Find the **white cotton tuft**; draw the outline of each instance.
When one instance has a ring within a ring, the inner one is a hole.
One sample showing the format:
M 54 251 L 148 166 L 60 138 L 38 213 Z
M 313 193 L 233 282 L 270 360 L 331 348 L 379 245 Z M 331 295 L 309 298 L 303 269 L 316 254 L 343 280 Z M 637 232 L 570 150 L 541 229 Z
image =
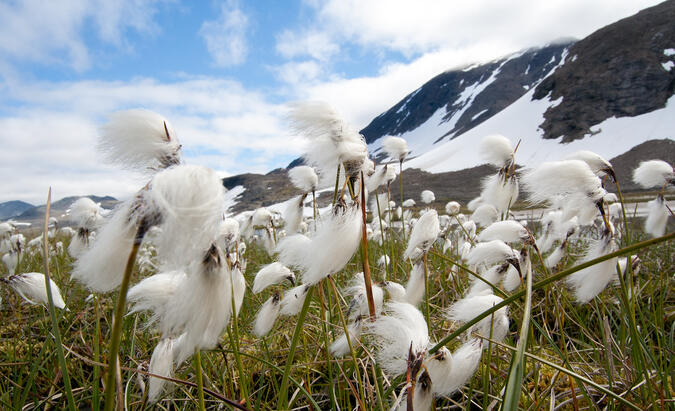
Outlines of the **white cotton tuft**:
M 268 334 L 273 327 L 280 313 L 281 305 L 281 297 L 279 293 L 275 292 L 263 305 L 256 316 L 254 327 L 254 332 L 258 337 L 262 337 Z
M 230 218 L 226 218 L 220 222 L 217 237 L 218 245 L 224 250 L 229 251 L 233 250 L 236 244 L 239 239 L 240 232 L 239 223 L 236 219 Z
M 312 167 L 306 166 L 298 166 L 289 170 L 288 174 L 291 181 L 294 186 L 301 190 L 305 193 L 309 193 L 315 191 L 318 187 L 318 177 L 315 171 Z
M 99 231 L 95 241 L 79 257 L 75 263 L 71 276 L 93 291 L 103 293 L 111 291 L 121 283 L 128 257 L 133 245 L 136 232 L 135 222 L 136 218 L 132 213 L 132 209 L 135 200 L 133 199 L 122 204 L 114 210 L 109 219 Z
M 387 136 L 383 138 L 382 147 L 389 157 L 395 160 L 402 161 L 406 158 L 409 150 L 408 149 L 407 142 L 403 138 L 390 136 Z
M 484 202 L 482 197 L 480 196 L 479 196 L 469 201 L 469 203 L 467 205 L 468 210 L 471 211 L 475 211 L 479 205 L 480 205 Z
M 412 258 L 411 257 L 415 248 L 420 248 L 423 252 L 427 252 L 433 245 L 440 232 L 440 225 L 437 212 L 432 209 L 422 215 L 416 223 L 413 228 L 409 238 L 408 245 L 403 255 L 404 259 Z
M 356 320 L 348 325 L 347 329 L 349 337 L 349 341 L 347 340 L 347 336 L 344 332 L 330 345 L 329 350 L 331 354 L 335 357 L 340 358 L 350 353 L 349 343 L 351 342 L 353 348 L 354 347 L 362 332 L 362 322 L 358 317 Z
M 149 366 L 149 372 L 153 374 L 168 377 L 172 377 L 173 373 L 174 347 L 174 339 L 170 338 L 163 338 L 157 345 L 153 351 Z M 163 392 L 167 381 L 162 379 L 150 376 L 149 379 L 149 384 L 148 399 L 150 403 L 154 403 L 159 399 Z
M 566 244 L 563 242 L 546 258 L 545 263 L 546 267 L 551 268 L 555 267 L 561 261 L 565 254 Z
M 511 164 L 513 160 L 514 150 L 511 141 L 502 135 L 496 134 L 486 136 L 481 140 L 479 148 L 482 159 L 500 169 Z
M 2 260 L 3 262 L 6 266 L 10 275 L 14 274 L 19 261 L 19 253 L 15 251 L 10 251 L 2 256 Z
M 651 160 L 641 162 L 637 168 L 633 172 L 633 181 L 644 188 L 661 187 L 667 184 L 673 184 L 675 181 L 675 172 L 670 164 L 661 160 Z
M 422 369 L 418 374 L 414 391 L 412 406 L 412 410 L 425 411 L 431 410 L 434 396 L 434 384 L 427 369 Z M 395 411 L 408 411 L 407 396 L 407 391 L 401 395 L 401 401 Z
M 582 150 L 574 153 L 564 158 L 567 160 L 580 160 L 585 162 L 591 169 L 596 176 L 603 177 L 607 175 L 614 176 L 614 171 L 612 165 L 605 159 L 601 156 L 591 151 L 586 150 Z
M 445 209 L 448 215 L 454 216 L 460 212 L 461 207 L 459 203 L 455 201 L 450 201 L 445 205 Z
M 493 223 L 499 218 L 499 214 L 497 210 L 493 205 L 489 204 L 482 204 L 474 211 L 470 217 L 471 220 L 475 222 L 478 226 L 483 227 L 488 226 Z
M 295 281 L 295 276 L 289 269 L 279 262 L 274 262 L 265 266 L 259 270 L 255 277 L 252 290 L 255 295 L 271 285 L 278 284 L 285 280 L 291 281 L 292 285 Z
M 390 167 L 386 163 L 384 166 L 377 168 L 373 174 L 367 178 L 366 183 L 366 189 L 370 192 L 374 192 L 377 188 L 386 183 Z M 384 207 L 384 205 L 381 206 Z
M 388 256 L 387 255 L 383 255 L 378 259 L 377 264 L 380 267 L 385 267 L 389 265 L 390 260 Z
M 428 204 L 433 203 L 431 202 L 435 201 L 435 196 L 433 192 L 429 190 L 425 190 L 421 192 L 420 198 L 423 203 Z
M 405 294 L 406 302 L 414 306 L 418 306 L 421 302 L 425 294 L 424 275 L 424 267 L 423 263 L 419 262 L 413 266 L 407 284 L 406 282 Z
M 446 314 L 448 319 L 464 323 L 469 322 L 482 313 L 503 301 L 503 299 L 492 294 L 485 295 L 477 295 L 465 298 L 454 303 L 448 310 Z M 468 330 L 468 335 L 472 332 L 476 332 L 484 337 L 488 337 L 492 336 L 493 339 L 501 342 L 506 337 L 509 328 L 508 307 L 502 307 L 491 315 L 481 320 L 475 324 Z
M 162 234 L 154 240 L 160 260 L 170 269 L 181 267 L 190 262 L 201 259 L 204 252 L 217 237 L 225 210 L 224 195 L 224 188 L 221 180 L 214 171 L 205 167 L 193 165 L 182 165 L 169 168 L 155 175 L 150 184 L 150 189 L 143 194 L 148 204 L 161 212 L 161 224 Z
M 498 173 L 484 178 L 481 182 L 482 189 L 480 198 L 482 203 L 492 204 L 499 212 L 505 212 L 514 205 L 518 198 L 519 190 L 518 179 L 514 176 L 508 177 L 501 173 Z
M 518 288 L 523 282 L 519 273 L 513 266 L 509 266 L 505 275 L 502 281 L 502 285 L 506 291 L 511 292 Z
M 590 301 L 601 292 L 605 289 L 615 274 L 617 257 L 610 259 L 578 271 L 567 277 L 566 282 L 573 292 L 576 300 L 579 304 L 584 304 Z M 606 231 L 600 239 L 594 240 L 591 244 L 584 257 L 579 263 L 583 263 L 618 250 L 618 245 L 612 235 Z
M 365 282 L 363 273 L 357 273 L 353 279 L 350 282 L 349 286 L 344 290 L 344 294 L 353 297 L 347 311 L 347 316 L 352 320 L 361 316 L 369 316 L 369 308 L 367 299 Z M 382 288 L 371 282 L 371 289 L 376 313 L 382 312 L 383 300 L 384 296 Z
M 480 363 L 482 354 L 482 345 L 484 349 L 486 344 L 481 344 L 480 339 L 472 339 L 467 341 L 459 348 L 452 353 L 451 361 L 450 372 L 442 376 L 438 376 L 434 379 L 434 374 L 430 372 L 432 376 L 433 386 L 434 393 L 439 396 L 448 396 L 467 384 L 475 373 Z
M 305 137 L 308 143 L 303 157 L 308 164 L 316 168 L 322 183 L 328 183 L 334 178 L 338 164 L 348 162 L 362 164 L 367 156 L 367 147 L 365 141 L 361 135 L 347 123 L 325 102 L 298 102 L 290 105 L 289 119 L 294 132 Z
M 48 303 L 47 290 L 45 282 L 45 275 L 41 273 L 31 272 L 15 275 L 11 275 L 4 278 L 0 278 L 1 281 L 7 284 L 25 300 L 32 304 L 41 304 L 47 307 Z M 50 285 L 53 301 L 55 307 L 61 309 L 65 309 L 65 304 L 57 284 L 50 278 Z
M 131 306 L 129 314 L 142 311 L 150 311 L 154 314 L 149 318 L 149 325 L 160 319 L 165 311 L 177 295 L 180 285 L 185 283 L 185 278 L 186 274 L 182 271 L 171 271 L 156 274 L 146 278 L 137 284 L 130 288 L 127 294 L 127 298 Z
M 76 235 L 72 237 L 68 247 L 68 253 L 71 257 L 76 259 L 79 258 L 86 248 L 88 244 L 87 230 L 81 229 Z
M 306 262 L 307 252 L 311 244 L 311 240 L 306 236 L 302 234 L 297 234 L 288 236 L 280 240 L 275 250 L 279 253 L 278 258 L 280 262 L 289 267 L 302 268 Z
M 529 200 L 535 204 L 547 201 L 553 201 L 561 197 L 564 198 L 571 195 L 582 195 L 589 201 L 596 202 L 602 199 L 607 192 L 601 187 L 601 182 L 586 163 L 580 160 L 563 160 L 543 163 L 536 168 L 526 172 L 521 176 L 521 181 L 530 195 Z
M 181 146 L 171 125 L 165 118 L 158 114 L 148 110 L 135 109 L 113 113 L 109 118 L 109 122 L 101 127 L 98 144 L 98 148 L 108 162 L 121 165 L 126 168 L 141 171 L 155 170 L 168 167 L 180 163 L 180 150 Z
M 305 195 L 301 195 L 288 202 L 284 215 L 286 233 L 293 234 L 298 232 L 303 219 L 304 211 L 304 204 Z
M 300 311 L 305 300 L 309 286 L 304 284 L 302 284 L 292 289 L 288 290 L 284 293 L 283 297 L 280 303 L 281 307 L 280 311 L 280 315 L 291 316 L 297 315 Z
M 406 199 L 402 204 L 403 207 L 405 208 L 409 208 L 414 207 L 416 203 L 414 200 L 415 199 Z
M 518 256 L 514 250 L 502 241 L 498 240 L 494 240 L 492 241 L 479 243 L 471 250 L 467 258 L 467 262 L 469 265 L 476 266 L 483 263 L 486 266 L 490 266 L 497 263 L 501 263 L 509 259 L 517 259 Z
M 72 204 L 67 212 L 67 213 L 74 223 L 79 227 L 90 229 L 94 228 L 103 218 L 102 213 L 101 215 L 102 210 L 99 205 L 87 197 L 81 197 Z
M 479 275 L 486 281 L 496 287 L 507 271 L 508 267 L 510 267 L 508 263 L 501 264 L 495 265 L 483 272 Z M 492 294 L 492 287 L 484 282 L 477 278 L 474 278 L 468 292 L 466 293 L 466 297 L 469 297 L 479 295 Z
M 478 236 L 478 240 L 482 242 L 496 240 L 500 240 L 507 243 L 526 241 L 529 237 L 529 234 L 526 228 L 518 222 L 513 220 L 502 221 L 494 222 L 482 231 Z
M 406 289 L 400 284 L 396 282 L 390 281 L 384 281 L 381 285 L 382 287 L 387 293 L 389 297 L 392 301 L 401 302 L 406 302 Z
M 409 350 L 412 349 L 413 354 L 423 354 L 429 345 L 429 339 L 427 325 L 421 312 L 411 305 L 406 303 L 390 302 L 385 305 L 386 315 L 379 316 L 375 321 L 364 323 L 364 332 L 374 336 L 376 351 L 375 355 L 379 364 L 385 372 L 392 376 L 406 373 Z
M 244 297 L 246 288 L 246 281 L 241 269 L 238 264 L 235 264 L 231 270 L 232 282 L 233 287 L 232 292 L 235 304 L 235 315 L 238 315 L 243 302 Z
M 272 214 L 266 208 L 262 207 L 255 210 L 252 216 L 252 223 L 253 227 L 258 228 L 262 228 L 269 227 L 272 223 Z
M 362 219 L 360 207 L 356 203 L 348 205 L 337 204 L 329 214 L 321 220 L 323 224 L 319 226 L 306 252 L 306 259 L 303 263 L 304 271 L 302 275 L 303 282 L 309 285 L 315 284 L 327 276 L 341 270 L 349 261 L 356 251 L 360 243 L 362 232 Z
M 645 220 L 645 232 L 646 232 L 653 237 L 659 237 L 664 235 L 666 228 L 668 217 L 668 211 L 663 196 L 659 195 L 655 199 L 648 202 L 648 214 Z

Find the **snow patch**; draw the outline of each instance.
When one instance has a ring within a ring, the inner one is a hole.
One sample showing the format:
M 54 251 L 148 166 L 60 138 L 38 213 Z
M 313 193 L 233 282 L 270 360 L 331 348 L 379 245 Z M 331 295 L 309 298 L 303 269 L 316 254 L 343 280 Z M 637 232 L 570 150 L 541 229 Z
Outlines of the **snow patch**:
M 485 109 L 483 110 L 472 117 L 471 121 L 473 121 L 475 120 L 482 115 L 488 111 L 488 109 Z
M 225 209 L 226 213 L 229 213 L 231 208 L 235 206 L 238 202 L 237 200 L 244 192 L 246 190 L 244 186 L 239 185 L 234 187 L 226 192 L 224 197 Z
M 669 49 L 664 49 L 663 54 L 667 56 L 671 56 L 675 55 L 675 48 L 667 48 Z
M 675 63 L 672 61 L 667 61 L 669 62 L 663 63 L 661 64 L 664 69 L 665 70 L 669 72 L 670 72 L 673 67 L 675 67 Z
M 449 141 L 440 142 L 431 150 L 404 163 L 404 168 L 417 168 L 433 173 L 437 173 L 462 170 L 482 164 L 479 155 L 479 143 L 484 136 L 491 134 L 503 134 L 516 143 L 517 139 L 522 140 L 516 155 L 516 163 L 531 167 L 546 161 L 553 161 L 579 150 L 591 150 L 608 159 L 624 153 L 639 144 L 652 139 L 675 139 L 675 96 L 670 97 L 665 108 L 634 117 L 610 118 L 593 127 L 595 135 L 564 144 L 560 144 L 560 139 L 543 139 L 543 131 L 539 127 L 544 121 L 543 115 L 552 104 L 559 104 L 559 99 L 551 102 L 549 99 L 533 100 L 534 88 L 515 102 L 479 125 Z M 439 135 L 442 129 L 434 134 Z

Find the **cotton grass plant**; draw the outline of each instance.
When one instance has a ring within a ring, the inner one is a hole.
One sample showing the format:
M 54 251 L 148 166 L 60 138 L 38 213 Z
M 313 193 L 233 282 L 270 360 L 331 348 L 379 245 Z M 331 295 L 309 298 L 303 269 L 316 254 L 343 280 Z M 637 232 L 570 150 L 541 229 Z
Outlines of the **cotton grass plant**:
M 46 243 L 54 251 L 47 264 L 68 310 L 53 311 L 64 344 L 39 336 L 54 332 L 54 327 L 40 325 L 40 307 L 23 304 L 13 293 L 4 294 L 9 320 L 1 328 L 11 345 L 4 348 L 0 367 L 0 403 L 6 408 L 65 406 L 70 396 L 75 406 L 98 406 L 96 373 L 108 369 L 106 388 L 113 392 L 104 405 L 110 407 L 142 408 L 153 403 L 158 408 L 215 408 L 222 404 L 244 409 L 666 408 L 672 400 L 669 332 L 672 296 L 673 232 L 647 240 L 639 219 L 624 219 L 621 197 L 608 194 L 614 169 L 591 152 L 528 170 L 515 170 L 515 149 L 507 138 L 490 138 L 500 144 L 482 157 L 497 168 L 497 180 L 509 196 L 482 195 L 472 213 L 465 205 L 442 198 L 446 208 L 416 210 L 409 200 L 400 202 L 405 222 L 399 225 L 389 195 L 380 199 L 368 186 L 385 187 L 390 172 L 381 164 L 373 171 L 362 139 L 326 104 L 297 104 L 290 112 L 295 129 L 309 144 L 307 156 L 319 172 L 315 179 L 311 168 L 290 176 L 300 192 L 294 200 L 295 214 L 282 219 L 268 208 L 224 218 L 222 184 L 209 169 L 178 164 L 176 133 L 161 116 L 132 117 L 130 131 L 145 123 L 152 143 L 140 145 L 154 154 L 126 159 L 118 164 L 139 171 L 149 179 L 133 198 L 97 222 L 76 224 L 98 234 L 84 241 L 79 262 L 74 262 L 77 283 L 68 283 L 72 258 L 49 245 L 61 241 L 64 249 L 78 238 L 45 226 L 45 240 L 53 230 L 54 240 Z M 637 173 L 636 180 L 658 190 L 667 206 L 673 168 L 659 163 Z M 332 186 L 334 203 L 321 214 L 313 203 L 311 217 L 304 217 L 308 192 Z M 508 184 L 523 185 L 519 199 L 543 208 L 541 220 L 516 220 L 513 210 L 523 206 Z M 16 274 L 42 271 L 43 258 L 26 250 Z M 129 292 L 120 293 L 122 310 L 111 317 L 97 314 L 112 308 L 111 292 L 128 281 Z M 120 357 L 103 362 L 96 356 L 99 341 L 118 340 L 102 353 Z M 50 365 L 57 347 L 64 347 L 60 368 L 68 373 L 57 373 Z M 663 206 L 652 216 L 648 226 L 663 228 Z M 16 234 L 12 227 L 1 226 L 3 241 Z M 93 304 L 82 284 L 96 290 Z M 149 261 L 134 264 L 133 251 Z M 100 213 L 90 204 L 82 209 Z M 60 306 L 57 298 L 45 305 Z M 64 388 L 67 374 L 72 387 Z

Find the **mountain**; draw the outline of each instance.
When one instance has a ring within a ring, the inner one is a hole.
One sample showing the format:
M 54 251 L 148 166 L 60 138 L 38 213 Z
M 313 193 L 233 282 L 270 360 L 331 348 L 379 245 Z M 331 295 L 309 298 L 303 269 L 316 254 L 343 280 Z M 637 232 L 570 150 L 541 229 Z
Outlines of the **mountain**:
M 70 196 L 51 203 L 50 210 L 50 214 L 60 220 L 64 219 L 64 215 L 67 209 L 71 206 L 73 202 L 82 197 L 83 196 Z M 41 205 L 37 206 L 33 206 L 13 218 L 16 220 L 30 222 L 35 222 L 43 220 L 45 215 L 46 205 Z M 119 202 L 114 197 L 108 196 L 101 197 L 99 196 L 89 195 L 91 196 L 85 196 L 100 204 L 103 208 L 111 209 Z
M 34 207 L 34 206 L 28 203 L 21 201 L 10 201 L 6 202 L 0 203 L 0 220 L 9 219 L 18 216 L 27 210 Z
M 520 166 L 531 167 L 546 161 L 558 160 L 578 150 L 592 150 L 613 162 L 624 192 L 640 190 L 630 180 L 632 169 L 641 161 L 656 158 L 675 164 L 675 23 L 675 1 L 670 0 L 607 26 L 578 41 L 564 40 L 542 47 L 525 50 L 489 63 L 450 70 L 436 76 L 374 119 L 362 130 L 371 154 L 380 162 L 387 159 L 381 149 L 382 136 L 395 135 L 405 138 L 411 151 L 403 171 L 406 197 L 417 198 L 423 189 L 434 190 L 439 203 L 450 199 L 467 201 L 479 194 L 481 178 L 494 171 L 480 159 L 479 141 L 488 134 L 502 134 L 519 144 L 515 160 Z M 296 192 L 280 179 L 276 181 L 273 189 L 269 189 L 269 176 L 246 175 L 232 201 L 234 211 L 283 202 Z M 290 164 L 289 169 L 303 162 L 299 159 Z

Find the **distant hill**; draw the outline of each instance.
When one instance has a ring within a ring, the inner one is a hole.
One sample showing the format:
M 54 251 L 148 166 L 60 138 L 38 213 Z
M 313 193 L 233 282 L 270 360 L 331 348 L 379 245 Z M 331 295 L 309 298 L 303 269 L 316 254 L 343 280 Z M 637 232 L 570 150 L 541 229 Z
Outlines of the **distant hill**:
M 33 205 L 26 202 L 15 200 L 17 201 L 11 201 L 0 203 L 0 220 L 9 219 L 20 215 L 24 212 L 34 207 Z
M 70 196 L 51 203 L 51 216 L 58 218 L 59 220 L 64 219 L 63 215 L 73 202 L 82 197 L 83 196 Z M 44 219 L 46 205 L 33 206 L 13 218 L 20 221 L 33 222 Z M 85 196 L 100 204 L 103 208 L 112 209 L 119 201 L 113 197 L 109 196 L 102 197 L 91 195 L 89 196 Z

